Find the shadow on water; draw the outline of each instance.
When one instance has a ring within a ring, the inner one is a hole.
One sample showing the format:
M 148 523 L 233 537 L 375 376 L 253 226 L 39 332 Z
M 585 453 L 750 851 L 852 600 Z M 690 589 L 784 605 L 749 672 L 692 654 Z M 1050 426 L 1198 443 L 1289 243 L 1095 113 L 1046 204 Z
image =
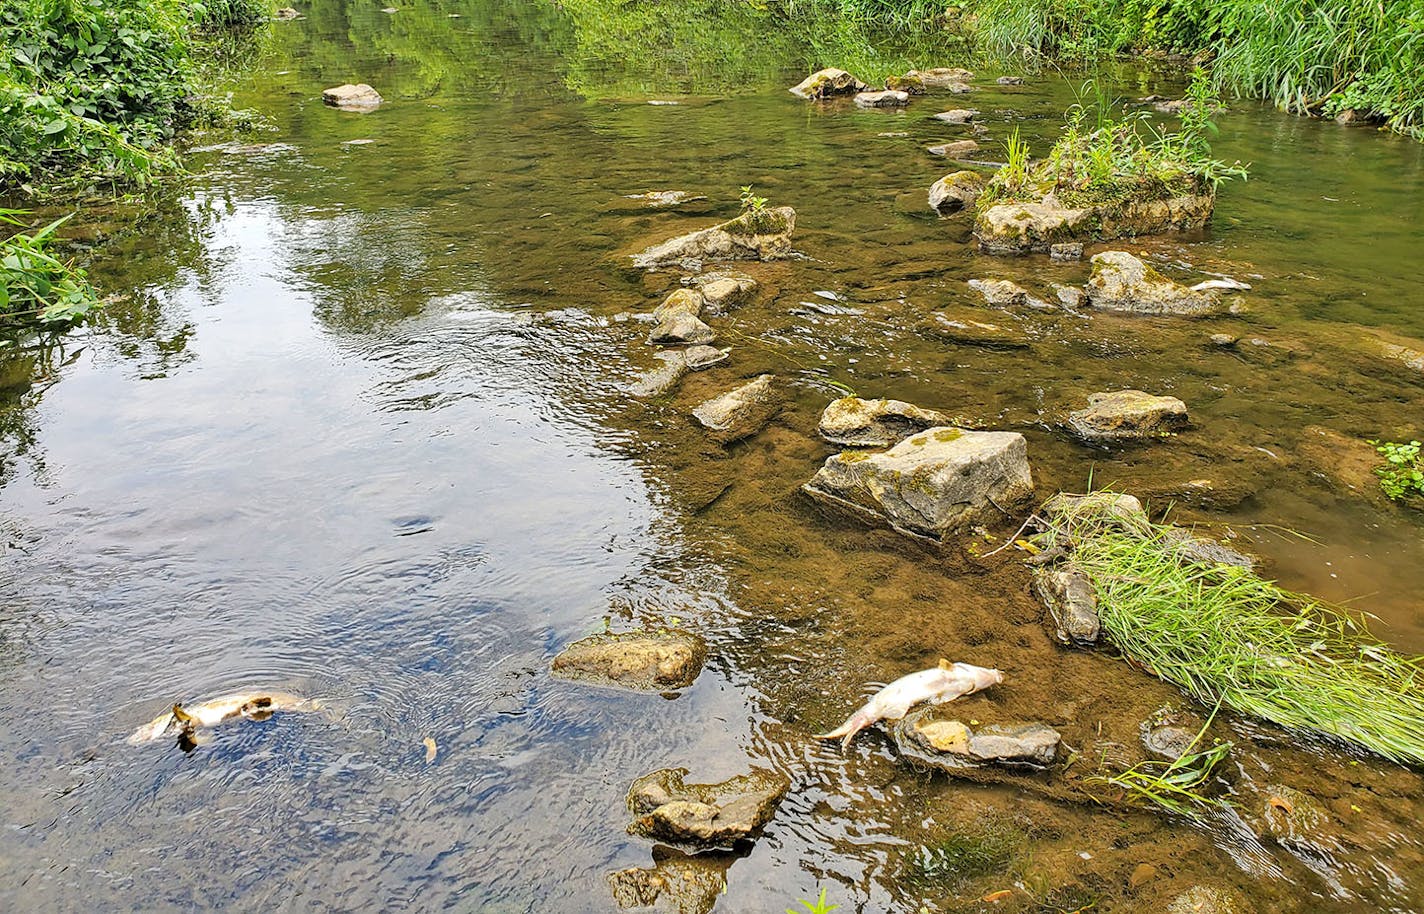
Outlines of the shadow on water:
M 686 861 L 625 834 L 623 795 L 634 776 L 673 764 L 711 780 L 765 764 L 789 774 L 794 787 L 756 847 L 701 873 L 720 911 L 777 911 L 824 886 L 847 910 L 1158 910 L 1194 883 L 1235 887 L 1259 912 L 1419 910 L 1419 776 L 1235 719 L 1217 727 L 1238 744 L 1228 778 L 1240 815 L 1205 828 L 1051 792 L 1048 782 L 955 783 L 908 768 L 876 732 L 845 753 L 809 739 L 859 703 L 863 688 L 948 657 L 1005 669 L 1007 684 L 963 702 L 968 716 L 1052 723 L 1086 766 L 1141 758 L 1139 724 L 1180 694 L 1109 657 L 1054 646 L 1013 556 L 966 563 L 815 511 L 796 491 L 828 454 L 815 420 L 838 386 L 940 408 L 1028 436 L 1040 494 L 1105 482 L 1146 495 L 1181 519 L 1239 533 L 1286 584 L 1370 607 L 1394 644 L 1421 649 L 1419 518 L 1339 489 L 1306 446 L 1311 425 L 1355 438 L 1411 434 L 1424 380 L 1359 350 L 1369 328 L 1424 338 L 1418 287 L 1405 265 L 1420 246 L 1423 147 L 1233 104 L 1217 154 L 1254 162 L 1252 181 L 1226 188 L 1208 237 L 1135 243 L 1182 276 L 1220 271 L 1252 282 L 1247 311 L 1208 323 L 987 310 L 964 281 L 1002 275 L 1049 296 L 1051 282 L 1082 283 L 1085 266 L 977 255 L 962 222 L 935 219 L 924 192 L 948 168 L 923 147 L 968 135 L 926 116 L 964 99 L 930 96 L 901 113 L 804 104 L 783 91 L 812 65 L 848 64 L 865 74 L 962 61 L 953 46 L 873 41 L 864 26 L 743 4 L 425 2 L 399 7 L 317 0 L 294 22 L 274 24 L 267 58 L 236 91 L 275 122 L 274 135 L 196 153 L 192 187 L 139 222 L 88 214 L 96 280 L 125 295 L 95 327 L 7 363 L 3 516 L 9 547 L 0 587 L 0 745 L 7 756 L 0 902 L 14 910 L 613 910 L 608 872 Z M 639 320 L 677 277 L 629 273 L 618 254 L 733 213 L 742 185 L 798 210 L 797 261 L 747 266 L 763 285 L 758 299 L 715 323 L 733 358 L 658 399 L 631 400 L 620 387 L 653 363 Z M 695 627 L 713 648 L 707 673 L 676 701 L 550 680 L 547 661 L 567 642 L 597 630 L 645 625 Z M 1128 385 L 1183 397 L 1197 428 L 1147 449 L 1102 452 L 1072 442 L 1059 423 L 1090 392 Z M 321 698 L 330 711 L 227 726 L 192 753 L 122 739 L 169 704 L 266 686 Z M 1015 124 L 1041 153 L 1073 100 L 1077 79 L 1042 73 L 1020 88 L 975 81 L 987 158 Z M 687 418 L 694 404 L 764 370 L 786 379 L 790 405 L 762 435 L 725 449 L 707 441 Z M 1303 842 L 1261 837 L 1261 791 L 1279 783 L 1314 796 L 1328 824 Z M 323 108 L 319 90 L 348 80 L 374 83 L 388 101 L 368 116 Z M 932 330 L 942 313 L 995 325 L 997 339 L 951 342 Z M 1123 96 L 1172 90 L 1177 76 L 1130 69 L 1112 75 Z M 706 199 L 655 211 L 626 195 L 673 188 Z M 1214 331 L 1242 337 L 1232 350 L 1207 344 Z

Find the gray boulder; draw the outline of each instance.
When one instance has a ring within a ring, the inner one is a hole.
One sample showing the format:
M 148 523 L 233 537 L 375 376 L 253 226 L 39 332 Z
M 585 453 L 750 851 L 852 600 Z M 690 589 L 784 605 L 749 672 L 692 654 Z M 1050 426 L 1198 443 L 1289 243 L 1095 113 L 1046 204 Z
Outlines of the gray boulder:
M 707 345 L 696 345 L 688 348 L 681 353 L 689 370 L 699 371 L 726 360 L 729 356 L 730 349 L 720 349 Z
M 912 712 L 892 727 L 892 734 L 902 755 L 951 773 L 964 769 L 992 765 L 1041 768 L 1053 764 L 1061 742 L 1061 733 L 1043 723 L 994 724 L 973 729 L 962 721 L 941 717 L 942 710 L 930 707 Z
M 927 147 L 929 154 L 956 159 L 962 158 L 979 150 L 979 145 L 977 141 L 970 139 L 966 139 L 938 145 Z
M 930 207 L 943 215 L 949 214 L 973 207 L 985 185 L 986 179 L 975 171 L 962 170 L 950 174 L 938 180 L 930 187 L 928 200 Z
M 1060 242 L 1050 246 L 1049 251 L 1051 259 L 1055 261 L 1081 260 L 1084 250 L 1083 242 Z
M 688 314 L 695 317 L 700 316 L 705 300 L 703 293 L 697 289 L 676 289 L 666 297 L 652 312 L 654 319 L 660 322 L 668 319 L 677 314 Z
M 657 352 L 654 357 L 659 360 L 661 364 L 643 373 L 628 386 L 628 392 L 636 397 L 646 397 L 655 396 L 671 390 L 691 368 L 684 352 L 677 351 Z
M 1061 643 L 1093 644 L 1098 640 L 1100 629 L 1095 588 L 1087 575 L 1073 564 L 1069 563 L 1053 568 L 1038 569 L 1035 573 L 1033 584 L 1035 592 L 1047 608 L 1054 623 L 1056 636 Z
M 1138 390 L 1129 390 L 1095 393 L 1088 397 L 1089 407 L 1069 414 L 1068 426 L 1078 436 L 1090 442 L 1109 442 L 1157 438 L 1169 435 L 1190 426 L 1186 405 L 1178 398 L 1152 395 Z
M 1091 257 L 1092 273 L 1087 285 L 1087 296 L 1091 306 L 1102 309 L 1141 314 L 1156 314 L 1190 316 L 1204 316 L 1220 312 L 1224 308 L 1219 298 L 1209 291 L 1196 292 L 1163 276 L 1149 265 L 1129 253 L 1121 251 L 1107 251 Z
M 713 343 L 717 337 L 713 329 L 694 315 L 679 311 L 670 314 L 664 319 L 649 333 L 647 340 L 651 345 L 703 345 Z
M 868 86 L 846 71 L 835 68 L 826 68 L 812 74 L 800 83 L 789 90 L 792 94 L 805 99 L 822 99 L 838 95 L 854 94 L 866 90 Z
M 925 86 L 940 88 L 948 87 L 958 84 L 966 83 L 974 78 L 974 73 L 965 69 L 940 67 L 923 70 L 911 70 L 907 75 L 917 77 Z
M 693 415 L 701 425 L 709 431 L 713 439 L 724 444 L 746 438 L 759 432 L 780 410 L 783 404 L 780 394 L 775 387 L 774 375 L 764 374 L 748 383 L 701 404 L 693 410 Z
M 628 829 L 630 833 L 693 849 L 732 848 L 737 842 L 753 838 L 771 819 L 790 786 L 789 779 L 777 772 L 761 769 L 714 784 L 687 784 L 685 779 L 689 772 L 685 767 L 655 771 L 636 780 L 627 794 L 627 807 L 635 818 Z
M 980 293 L 990 306 L 1004 308 L 1019 306 L 1027 306 L 1039 310 L 1054 310 L 1054 306 L 1047 302 L 1034 296 L 1021 286 L 1009 280 L 991 279 L 974 279 L 968 281 L 969 287 Z
M 346 110 L 369 111 L 380 105 L 383 100 L 379 93 L 369 84 L 345 84 L 322 91 L 322 99 L 325 104 Z
M 594 635 L 571 644 L 554 658 L 551 669 L 553 675 L 560 678 L 645 691 L 668 691 L 689 687 L 698 676 L 706 657 L 706 646 L 700 638 L 688 632 L 669 631 L 665 632 L 636 632 Z
M 852 447 L 884 447 L 892 445 L 916 433 L 932 427 L 949 425 L 952 420 L 945 414 L 893 399 L 862 399 L 853 395 L 832 401 L 823 411 L 818 428 L 820 435 L 831 443 Z
M 871 524 L 887 524 L 900 533 L 942 541 L 977 523 L 1001 520 L 1003 512 L 1031 498 L 1033 490 L 1024 437 L 1018 433 L 968 431 L 951 427 L 937 427 L 917 434 L 881 453 L 846 452 L 830 457 L 803 490 L 816 501 L 852 514 Z
M 860 92 L 853 99 L 858 108 L 879 108 L 902 107 L 908 104 L 910 97 L 909 92 L 897 90 L 886 90 L 873 92 Z
M 693 278 L 691 282 L 702 293 L 706 306 L 712 313 L 720 314 L 750 298 L 758 290 L 758 283 L 752 277 L 740 272 L 732 271 L 723 271 L 703 274 Z
M 795 211 L 790 207 L 777 207 L 757 213 L 747 213 L 721 224 L 667 240 L 631 256 L 635 268 L 650 269 L 681 264 L 699 264 L 706 261 L 749 260 L 770 260 L 786 258 L 791 252 L 790 237 L 795 227 Z
M 1001 86 L 1020 85 L 1024 84 L 1025 80 L 1023 76 L 1002 76 L 996 79 L 996 83 Z
M 980 113 L 974 109 L 951 109 L 946 111 L 935 114 L 933 118 L 955 125 L 963 125 L 971 123 L 975 117 Z

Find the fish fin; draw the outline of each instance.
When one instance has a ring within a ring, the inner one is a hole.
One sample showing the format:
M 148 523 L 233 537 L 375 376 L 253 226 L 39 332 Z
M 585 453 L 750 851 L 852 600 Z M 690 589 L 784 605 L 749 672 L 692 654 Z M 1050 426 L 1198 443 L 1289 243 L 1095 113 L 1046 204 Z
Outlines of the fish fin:
M 184 711 L 180 703 L 174 703 L 172 710 L 173 717 L 179 722 L 183 724 L 195 723 L 195 718 L 191 715 Z
M 944 658 L 940 658 L 938 665 L 939 669 L 946 670 L 952 670 L 954 665 L 952 662 Z
M 813 735 L 813 739 L 823 740 L 838 739 L 847 736 L 853 732 L 849 719 L 839 727 L 829 732 Z

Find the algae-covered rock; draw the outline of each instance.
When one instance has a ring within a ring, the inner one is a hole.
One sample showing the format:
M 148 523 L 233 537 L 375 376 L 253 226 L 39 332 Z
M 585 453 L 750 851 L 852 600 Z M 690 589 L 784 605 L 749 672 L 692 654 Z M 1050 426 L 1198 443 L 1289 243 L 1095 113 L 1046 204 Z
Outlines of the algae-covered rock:
M 706 657 L 706 647 L 700 638 L 688 632 L 669 631 L 665 632 L 637 632 L 600 634 L 572 643 L 553 659 L 551 670 L 556 677 L 644 691 L 666 691 L 689 687 L 699 674 Z
M 1054 623 L 1056 637 L 1061 643 L 1092 644 L 1098 640 L 1100 629 L 1095 588 L 1086 574 L 1074 564 L 1067 563 L 1059 567 L 1039 569 L 1035 572 L 1033 584 L 1034 591 L 1047 608 Z
M 726 889 L 727 871 L 737 856 L 730 854 L 689 854 L 670 847 L 658 846 L 653 849 L 653 867 L 632 867 L 611 873 L 607 877 L 615 903 L 622 909 L 654 907 L 670 914 L 708 914 Z
M 720 349 L 707 345 L 694 345 L 683 351 L 682 355 L 689 370 L 699 371 L 725 361 L 729 356 L 730 349 Z
M 1185 404 L 1179 398 L 1156 396 L 1137 390 L 1124 390 L 1091 394 L 1088 398 L 1089 407 L 1069 414 L 1068 427 L 1080 437 L 1091 442 L 1107 442 L 1159 438 L 1181 430 L 1191 425 Z
M 1024 437 L 1018 433 L 969 431 L 951 427 L 937 427 L 921 432 L 881 453 L 847 452 L 830 457 L 803 490 L 815 500 L 874 524 L 885 524 L 902 533 L 942 541 L 975 524 L 1003 520 L 1001 510 L 1008 510 L 1031 498 L 1033 490 Z
M 1052 246 L 1063 242 L 1105 240 L 1122 237 L 1201 229 L 1209 220 L 1214 206 L 1213 194 L 1189 195 L 1162 199 L 1115 201 L 1095 204 L 1067 205 L 1049 194 L 1040 199 L 1021 201 L 996 201 L 980 208 L 976 216 L 975 236 L 982 250 L 996 254 L 1013 254 L 1049 251 Z
M 1020 306 L 1026 306 L 1039 310 L 1053 310 L 1055 306 L 1035 296 L 1018 284 L 1008 280 L 994 279 L 975 279 L 968 282 L 969 287 L 982 295 L 986 303 L 992 307 L 1005 308 Z
M 721 313 L 748 300 L 758 290 L 758 284 L 754 278 L 743 273 L 735 271 L 720 271 L 702 274 L 692 278 L 691 282 L 701 293 L 707 306 L 712 313 Z
M 997 78 L 996 83 L 1001 86 L 1022 85 L 1025 81 L 1024 77 L 1020 76 L 1002 76 Z
M 820 435 L 829 442 L 851 447 L 882 447 L 891 445 L 928 428 L 947 425 L 952 421 L 947 415 L 893 399 L 862 399 L 853 395 L 832 401 L 823 411 L 818 428 Z
M 775 387 L 774 375 L 764 374 L 748 383 L 701 404 L 693 411 L 693 415 L 702 426 L 707 429 L 714 440 L 726 444 L 754 435 L 779 412 L 783 404 L 780 393 Z
M 673 388 L 691 368 L 684 353 L 679 351 L 655 353 L 654 358 L 659 360 L 660 364 L 642 373 L 627 388 L 628 392 L 635 397 L 650 397 L 665 393 Z
M 912 72 L 901 76 L 892 75 L 886 79 L 885 86 L 886 90 L 900 91 L 912 95 L 923 95 L 926 91 L 926 83 L 920 75 Z
M 1166 908 L 1167 914 L 1250 914 L 1251 908 L 1232 890 L 1210 886 L 1194 886 L 1173 899 Z
M 869 86 L 846 71 L 835 68 L 826 68 L 812 74 L 796 86 L 788 90 L 793 94 L 805 99 L 823 99 L 838 95 L 847 95 L 865 91 Z
M 635 818 L 627 830 L 631 833 L 695 849 L 730 848 L 740 841 L 753 838 L 771 819 L 790 786 L 789 779 L 777 772 L 760 768 L 721 782 L 708 784 L 688 784 L 685 779 L 689 772 L 686 768 L 658 770 L 639 778 L 631 785 L 626 804 Z
M 943 215 L 973 207 L 985 184 L 985 178 L 977 172 L 962 170 L 950 174 L 938 180 L 930 187 L 928 200 L 930 207 Z
M 660 322 L 668 319 L 677 314 L 686 314 L 696 317 L 700 315 L 705 301 L 703 293 L 695 289 L 684 289 L 676 289 L 671 293 L 654 309 L 653 314 L 654 319 Z
M 1164 276 L 1132 254 L 1121 251 L 1107 251 L 1091 257 L 1092 273 L 1087 285 L 1088 300 L 1094 308 L 1142 314 L 1158 314 L 1188 316 L 1206 316 L 1223 310 L 1220 299 L 1210 291 L 1196 292 Z
M 923 70 L 910 70 L 906 76 L 918 78 L 926 87 L 941 88 L 968 82 L 974 78 L 974 72 L 965 69 L 940 67 Z
M 989 765 L 1040 768 L 1053 764 L 1061 741 L 1061 733 L 1044 724 L 1035 722 L 1001 724 L 973 727 L 959 720 L 945 717 L 942 709 L 930 707 L 911 712 L 892 727 L 892 735 L 901 754 L 921 763 L 952 773 L 966 769 Z
M 784 258 L 791 253 L 790 237 L 795 227 L 795 211 L 790 207 L 777 207 L 757 212 L 749 212 L 721 224 L 667 240 L 632 256 L 633 266 L 644 269 L 655 269 L 663 266 L 698 264 L 705 261 L 748 260 L 772 260 Z
M 683 311 L 675 311 L 660 321 L 647 337 L 648 343 L 656 345 L 705 345 L 714 342 L 717 337 L 713 329 L 694 315 Z

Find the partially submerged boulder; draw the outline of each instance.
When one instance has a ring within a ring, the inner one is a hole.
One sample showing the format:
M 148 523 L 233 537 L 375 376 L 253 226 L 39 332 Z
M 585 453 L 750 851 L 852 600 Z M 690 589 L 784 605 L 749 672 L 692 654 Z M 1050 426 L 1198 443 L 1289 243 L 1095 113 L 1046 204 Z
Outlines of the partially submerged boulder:
M 754 838 L 771 819 L 790 786 L 789 779 L 780 773 L 764 769 L 753 769 L 750 773 L 712 784 L 690 784 L 685 781 L 688 768 L 658 770 L 637 779 L 628 792 L 627 805 L 634 818 L 628 829 L 630 833 L 693 849 L 731 848 L 738 842 Z
M 322 99 L 326 105 L 348 110 L 369 111 L 380 105 L 383 100 L 379 93 L 371 86 L 364 84 L 347 84 L 323 90 Z
M 795 227 L 795 211 L 790 207 L 778 207 L 758 212 L 749 212 L 721 224 L 677 237 L 648 248 L 632 256 L 633 266 L 644 269 L 654 269 L 670 265 L 732 260 L 771 260 L 784 258 L 791 253 L 790 237 Z
M 847 512 L 870 524 L 884 524 L 902 533 L 941 542 L 975 524 L 1003 519 L 1001 510 L 1008 510 L 1031 498 L 1033 490 L 1024 437 L 1018 433 L 969 431 L 951 427 L 936 427 L 917 434 L 882 453 L 846 452 L 830 457 L 803 490 L 816 501 Z
M 902 91 L 910 95 L 923 95 L 926 91 L 926 84 L 922 77 L 912 72 L 902 76 L 893 75 L 886 78 L 885 83 L 886 90 Z
M 682 353 L 685 362 L 689 370 L 699 371 L 724 361 L 729 357 L 730 349 L 720 349 L 707 345 L 695 345 L 685 349 Z
M 932 427 L 949 425 L 951 418 L 937 411 L 924 409 L 902 401 L 882 398 L 866 400 L 852 395 L 832 401 L 824 410 L 820 420 L 818 430 L 822 438 L 832 443 L 850 447 L 884 447 L 892 445 L 916 433 Z
M 942 709 L 930 707 L 911 712 L 891 729 L 900 754 L 916 761 L 951 773 L 991 765 L 1034 768 L 1043 768 L 1054 763 L 1061 741 L 1061 733 L 1043 723 L 996 724 L 973 728 L 959 720 L 946 718 Z
M 979 145 L 977 141 L 970 139 L 966 139 L 943 144 L 927 147 L 927 151 L 932 155 L 943 156 L 954 159 L 962 158 L 979 150 Z
M 693 415 L 701 425 L 709 431 L 712 438 L 720 443 L 727 444 L 756 434 L 779 412 L 783 404 L 780 393 L 775 387 L 774 375 L 764 374 L 751 381 L 701 404 L 693 410 Z
M 1119 391 L 1095 393 L 1088 397 L 1089 406 L 1068 415 L 1068 427 L 1080 437 L 1094 443 L 1140 440 L 1164 437 L 1188 427 L 1190 423 L 1186 405 L 1178 398 L 1152 395 L 1139 390 L 1128 389 Z
M 1206 316 L 1223 310 L 1221 300 L 1212 291 L 1194 291 L 1166 277 L 1138 258 L 1124 251 L 1107 251 L 1091 257 L 1092 271 L 1086 290 L 1089 303 L 1095 308 L 1141 314 L 1192 316 Z
M 1008 280 L 994 279 L 974 279 L 968 281 L 969 287 L 982 295 L 989 306 L 1001 308 L 1026 306 L 1039 310 L 1054 310 L 1054 306 L 1035 296 L 1018 284 Z
M 658 324 L 648 335 L 647 342 L 656 345 L 705 345 L 714 342 L 717 337 L 716 333 L 711 327 L 694 315 L 683 311 L 678 311 L 670 314 L 662 320 Z
M 1089 578 L 1081 569 L 1069 562 L 1057 567 L 1036 569 L 1033 582 L 1034 591 L 1047 608 L 1053 622 L 1057 639 L 1064 644 L 1093 644 L 1098 640 L 1100 629 L 1095 588 Z
M 758 288 L 756 280 L 747 274 L 735 271 L 721 271 L 702 274 L 691 279 L 691 283 L 701 292 L 706 305 L 713 314 L 723 313 L 732 307 L 741 304 L 754 295 Z
M 888 89 L 883 91 L 865 92 L 858 93 L 853 99 L 858 108 L 881 108 L 902 107 L 908 104 L 910 96 L 908 92 Z
M 984 187 L 986 180 L 980 173 L 967 170 L 961 170 L 945 176 L 937 181 L 930 187 L 928 200 L 930 207 L 942 215 L 949 214 L 973 207 Z
M 657 352 L 653 357 L 659 360 L 660 364 L 644 372 L 627 387 L 628 392 L 635 397 L 650 397 L 665 393 L 673 388 L 690 369 L 686 355 L 680 351 Z
M 978 210 L 974 234 L 982 250 L 994 254 L 1016 254 L 1048 251 L 1052 245 L 1063 242 L 1105 240 L 1122 237 L 1201 229 L 1210 219 L 1215 199 L 1213 194 L 1187 195 L 1163 199 L 1118 201 L 1072 206 L 1062 203 L 1050 193 L 1038 200 L 995 202 Z
M 1025 81 L 1024 77 L 1020 76 L 1002 76 L 997 78 L 996 83 L 1001 86 L 1022 85 Z
M 726 873 L 736 856 L 727 854 L 689 854 L 663 845 L 653 848 L 653 867 L 632 867 L 610 873 L 607 877 L 614 900 L 620 909 L 658 907 L 673 914 L 709 914 L 725 890 L 727 882 Z
M 688 632 L 666 631 L 598 634 L 571 644 L 554 658 L 551 669 L 553 675 L 560 678 L 645 691 L 668 691 L 689 687 L 698 676 L 706 657 L 706 646 L 700 638 Z
M 822 99 L 840 95 L 847 95 L 865 91 L 869 86 L 846 71 L 835 68 L 827 68 L 815 72 L 789 91 L 799 97 L 809 99 Z
M 948 87 L 955 84 L 966 83 L 974 78 L 974 73 L 965 69 L 940 67 L 923 70 L 910 70 L 907 75 L 919 79 L 926 87 Z
M 695 289 L 682 288 L 673 291 L 653 310 L 653 318 L 661 323 L 677 314 L 688 314 L 696 317 L 700 315 L 705 301 L 703 293 Z
M 979 113 L 976 109 L 951 109 L 934 115 L 935 119 L 956 125 L 963 125 L 971 123 Z

